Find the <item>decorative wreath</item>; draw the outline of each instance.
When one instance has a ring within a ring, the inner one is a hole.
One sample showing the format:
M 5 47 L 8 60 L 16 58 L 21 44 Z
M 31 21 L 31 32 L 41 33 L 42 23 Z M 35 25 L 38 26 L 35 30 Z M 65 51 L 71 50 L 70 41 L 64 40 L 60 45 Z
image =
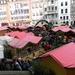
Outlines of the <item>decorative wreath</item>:
M 58 31 L 56 34 L 56 45 L 58 45 L 58 41 L 62 42 L 64 38 L 64 33 L 62 31 Z M 59 37 L 60 36 L 62 37 Z

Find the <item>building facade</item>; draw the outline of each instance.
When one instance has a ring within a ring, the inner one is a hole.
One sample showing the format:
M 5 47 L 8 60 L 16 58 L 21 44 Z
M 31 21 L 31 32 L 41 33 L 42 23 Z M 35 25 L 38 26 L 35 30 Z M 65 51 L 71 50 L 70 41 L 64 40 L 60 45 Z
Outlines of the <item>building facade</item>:
M 52 22 L 53 24 L 62 23 L 62 24 L 65 23 L 67 25 L 71 25 L 75 24 L 75 0 L 44 0 L 44 14 L 43 18 L 47 20 L 48 22 Z
M 31 4 L 32 14 L 32 24 L 34 24 L 38 21 L 43 18 L 43 13 L 44 15 L 43 9 L 44 3 L 43 2 L 45 1 L 41 0 L 31 0 Z
M 48 20 L 47 21 L 52 23 L 55 24 L 65 23 L 67 25 L 75 25 L 75 0 L 0 0 L 0 26 L 2 23 L 6 23 L 5 22 L 10 24 L 13 23 L 20 23 L 18 22 L 22 23 L 31 22 L 31 24 L 35 25 L 35 23 L 42 19 Z
M 47 20 L 48 22 L 52 22 L 53 24 L 56 23 L 57 25 L 58 21 L 58 0 L 44 0 L 44 13 L 45 11 L 43 18 Z
M 30 22 L 31 20 L 33 18 L 31 17 L 31 8 L 30 7 L 32 6 L 30 5 L 30 0 L 23 0 L 23 1 L 22 0 L 21 1 L 16 1 L 16 0 L 9 0 L 9 1 L 6 1 L 6 0 L 4 1 L 4 0 L 1 1 L 0 9 L 1 11 L 0 11 L 0 25 L 1 23 L 5 23 L 5 22 L 11 24 L 12 22 L 13 24 L 18 24 L 18 23 L 27 23 L 27 22 Z M 3 3 L 2 2 L 3 1 Z M 6 2 L 5 2 L 6 1 Z
M 60 23 L 65 23 L 67 25 L 71 25 L 71 0 L 58 0 L 58 15 L 59 13 L 58 18 L 59 23 L 62 22 Z
M 74 25 L 75 25 L 75 0 L 71 0 L 70 4 L 71 2 L 71 24 Z

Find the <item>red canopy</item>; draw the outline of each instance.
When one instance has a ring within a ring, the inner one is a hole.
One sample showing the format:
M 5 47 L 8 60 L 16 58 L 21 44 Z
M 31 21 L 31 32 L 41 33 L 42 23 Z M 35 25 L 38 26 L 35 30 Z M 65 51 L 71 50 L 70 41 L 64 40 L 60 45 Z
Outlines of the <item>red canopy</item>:
M 64 45 L 51 51 L 42 55 L 41 57 L 45 57 L 50 56 L 59 63 L 62 67 L 73 68 L 74 67 L 75 69 L 75 43 L 71 42 L 71 43 Z
M 16 38 L 9 43 L 10 46 L 17 48 L 23 48 L 27 43 L 31 42 L 36 44 L 43 38 L 41 37 L 34 36 L 30 35 L 27 35 L 26 38 L 22 39 L 24 40 L 16 39 Z
M 59 29 L 64 32 L 68 32 L 72 30 L 71 29 L 67 27 L 68 28 L 65 28 Z
M 75 29 L 70 30 L 74 32 L 75 32 Z
M 55 27 L 52 29 L 55 33 L 56 32 L 59 30 L 64 31 L 62 32 L 67 32 L 71 30 L 68 26 L 58 26 L 60 27 Z
M 6 30 L 9 29 L 5 26 L 2 26 L 1 25 L 0 30 Z
M 8 26 L 11 28 L 16 28 L 25 29 L 29 27 L 25 26 Z
M 35 35 L 31 32 L 27 33 L 23 32 L 16 31 L 7 33 L 4 34 L 12 37 L 18 37 L 19 39 L 23 39 L 28 35 L 33 35 L 33 36 Z

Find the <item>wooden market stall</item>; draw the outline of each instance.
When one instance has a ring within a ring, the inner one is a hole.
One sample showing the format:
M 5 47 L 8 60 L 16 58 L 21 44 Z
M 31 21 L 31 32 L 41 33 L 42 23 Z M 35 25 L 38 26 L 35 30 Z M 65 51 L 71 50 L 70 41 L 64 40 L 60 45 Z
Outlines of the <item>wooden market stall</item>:
M 6 26 L 2 26 L 1 28 L 0 26 L 0 36 L 2 36 L 6 33 L 8 28 Z
M 29 27 L 26 26 L 8 26 L 8 28 L 10 32 L 13 31 L 22 31 L 20 32 L 24 31 L 27 32 L 27 28 Z
M 42 49 L 42 46 L 41 48 L 39 44 L 41 44 L 39 42 L 41 41 L 42 37 L 38 37 L 33 35 L 28 35 L 23 39 L 18 39 L 16 38 L 12 40 L 9 44 L 9 45 L 11 48 L 10 47 L 12 54 L 12 56 L 16 56 L 21 57 L 24 59 L 24 58 L 28 57 L 32 58 L 36 56 L 39 52 L 38 53 L 36 52 Z M 35 47 L 36 47 L 36 48 L 35 49 Z M 38 54 L 38 56 L 39 56 L 39 55 Z
M 57 74 L 55 75 L 75 75 L 75 43 L 71 42 L 71 43 L 64 45 L 53 50 L 49 52 L 42 55 L 41 58 L 42 61 L 45 66 L 52 70 Z
M 60 33 L 61 31 L 64 35 L 64 39 L 66 37 L 69 43 L 70 42 L 71 42 L 74 37 L 75 39 L 75 29 L 72 29 L 68 26 L 58 26 L 60 27 L 56 27 L 52 28 L 52 31 L 57 34 L 57 33 L 62 34 Z

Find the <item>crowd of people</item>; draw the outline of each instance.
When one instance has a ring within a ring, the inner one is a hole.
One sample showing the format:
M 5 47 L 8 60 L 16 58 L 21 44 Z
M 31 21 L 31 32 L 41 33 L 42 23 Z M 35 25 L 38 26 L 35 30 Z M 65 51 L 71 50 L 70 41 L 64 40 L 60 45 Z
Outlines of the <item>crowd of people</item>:
M 7 63 L 7 59 L 6 58 L 2 58 L 0 62 L 0 70 L 4 70 L 2 71 L 9 70 L 21 70 L 19 71 L 25 70 L 29 70 L 27 69 L 31 66 L 31 62 L 29 60 L 25 60 L 25 61 L 20 58 L 16 58 L 18 57 L 12 59 L 14 60 L 11 62 L 11 65 Z M 11 66 L 8 66 L 9 65 Z

